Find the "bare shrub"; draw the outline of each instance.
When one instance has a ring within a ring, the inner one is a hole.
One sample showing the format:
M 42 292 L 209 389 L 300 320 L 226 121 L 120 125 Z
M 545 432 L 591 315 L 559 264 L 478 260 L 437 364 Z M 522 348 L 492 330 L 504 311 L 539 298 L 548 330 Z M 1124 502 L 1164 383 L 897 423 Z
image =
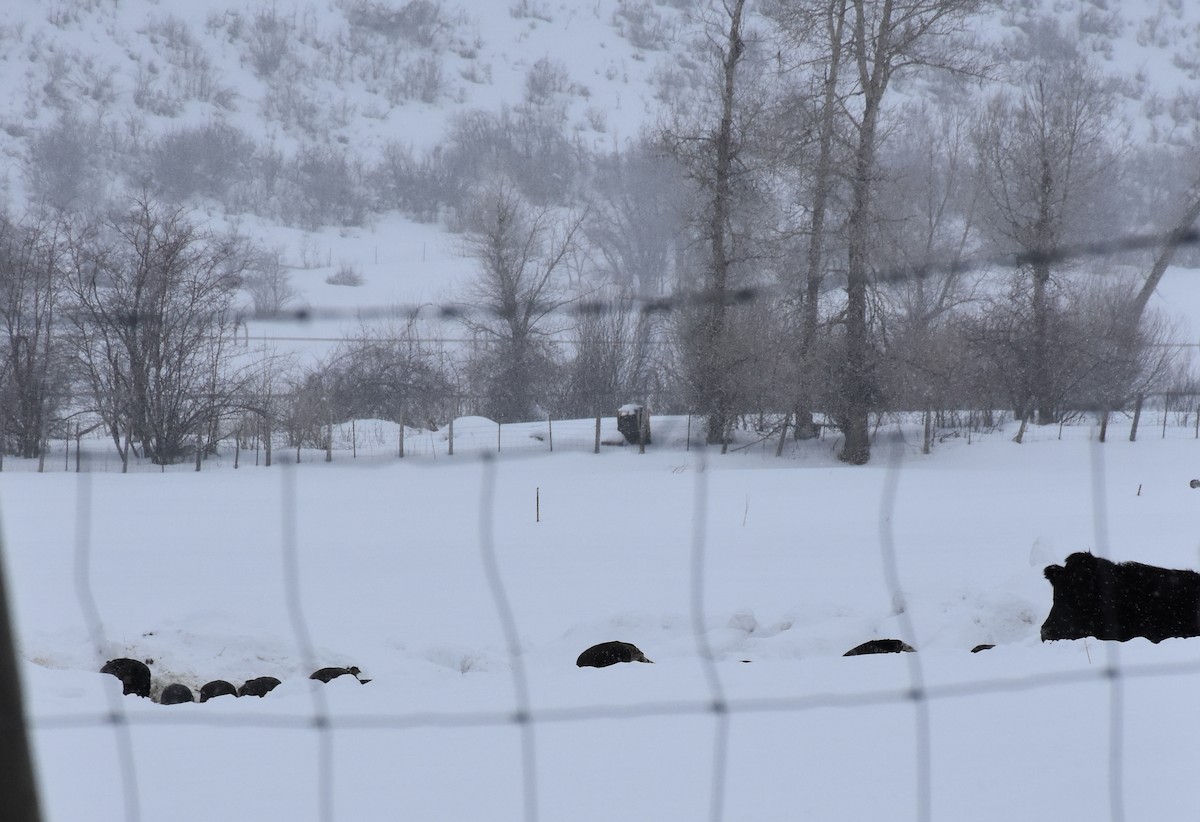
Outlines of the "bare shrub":
M 284 262 L 284 249 L 281 245 L 270 249 L 260 249 L 250 257 L 242 282 L 243 287 L 250 295 L 253 305 L 255 315 L 259 317 L 268 317 L 278 315 L 296 300 L 298 293 L 290 283 L 289 268 Z
M 244 178 L 252 164 L 255 148 L 254 141 L 237 128 L 221 122 L 211 122 L 201 125 L 182 128 L 163 135 L 151 149 L 151 168 L 157 186 L 166 196 L 179 200 L 195 195 L 223 198 L 237 181 Z
M 289 53 L 294 25 L 273 7 L 258 10 L 246 33 L 248 46 L 253 64 L 260 77 L 267 77 L 273 74 L 282 64 Z
M 361 286 L 366 282 L 358 268 L 351 264 L 342 263 L 336 272 L 325 279 L 325 282 L 332 285 L 355 287 Z

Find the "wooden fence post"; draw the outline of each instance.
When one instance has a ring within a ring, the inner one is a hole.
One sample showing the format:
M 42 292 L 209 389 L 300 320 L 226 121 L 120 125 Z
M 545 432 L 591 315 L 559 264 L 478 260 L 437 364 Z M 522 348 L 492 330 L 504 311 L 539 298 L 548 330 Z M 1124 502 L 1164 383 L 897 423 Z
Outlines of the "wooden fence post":
M 598 454 L 600 450 L 601 428 L 601 417 L 598 412 L 595 419 L 595 434 L 594 449 L 593 453 Z

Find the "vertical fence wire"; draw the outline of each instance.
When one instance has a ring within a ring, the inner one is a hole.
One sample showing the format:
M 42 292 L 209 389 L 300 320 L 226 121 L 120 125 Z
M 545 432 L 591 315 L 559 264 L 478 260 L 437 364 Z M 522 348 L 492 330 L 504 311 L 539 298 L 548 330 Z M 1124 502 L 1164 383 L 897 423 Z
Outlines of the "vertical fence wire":
M 693 458 L 694 490 L 690 585 L 690 612 L 694 641 L 705 678 L 714 725 L 712 768 L 710 780 L 710 822 L 721 822 L 724 814 L 728 761 L 730 719 L 727 701 L 706 627 L 707 514 L 709 509 L 709 474 L 706 448 L 701 447 Z
M 1125 691 L 1119 642 L 1104 642 L 1106 659 L 1104 674 L 1108 679 L 1109 704 L 1108 719 L 1108 763 L 1107 776 L 1110 822 L 1125 822 L 1124 745 Z M 1091 488 L 1091 499 L 1094 539 L 1097 552 L 1101 557 L 1111 558 L 1109 539 L 1107 503 L 1108 487 L 1105 456 L 1098 437 L 1093 437 L 1089 449 Z M 1106 621 L 1115 626 L 1114 595 L 1103 598 L 1108 614 Z
M 897 438 L 888 449 L 878 516 L 881 567 L 886 585 L 903 634 L 917 642 L 917 635 L 906 599 L 899 569 L 894 534 L 894 519 L 896 512 L 896 501 L 905 445 L 898 432 Z M 932 767 L 930 711 L 921 653 L 903 653 L 907 663 L 910 687 L 909 696 L 912 702 L 914 714 L 916 819 L 920 822 L 930 822 L 932 809 Z
M 74 574 L 75 594 L 86 622 L 91 645 L 98 661 L 106 658 L 106 637 L 103 620 L 92 588 L 91 565 L 93 555 L 92 536 L 92 479 L 90 473 L 78 474 L 75 513 L 74 558 Z M 123 700 L 110 688 L 105 690 L 109 711 L 108 720 L 112 726 L 122 787 L 126 822 L 141 822 L 140 794 L 131 733 Z
M 480 491 L 479 516 L 481 558 L 489 589 L 500 623 L 509 658 L 516 708 L 513 720 L 520 730 L 524 817 L 527 822 L 535 822 L 539 819 L 536 745 L 530 696 L 517 624 L 496 555 L 494 528 L 496 475 L 496 458 L 486 454 L 482 459 L 482 479 Z
M 281 536 L 283 583 L 286 607 L 292 631 L 307 670 L 314 671 L 317 666 L 317 656 L 305 608 L 301 580 L 301 565 L 298 542 L 298 527 L 297 480 L 295 467 L 285 463 L 281 471 Z M 333 751 L 332 731 L 328 703 L 324 689 L 309 685 L 313 708 L 312 724 L 317 736 L 317 768 L 316 783 L 318 818 L 320 822 L 334 822 Z

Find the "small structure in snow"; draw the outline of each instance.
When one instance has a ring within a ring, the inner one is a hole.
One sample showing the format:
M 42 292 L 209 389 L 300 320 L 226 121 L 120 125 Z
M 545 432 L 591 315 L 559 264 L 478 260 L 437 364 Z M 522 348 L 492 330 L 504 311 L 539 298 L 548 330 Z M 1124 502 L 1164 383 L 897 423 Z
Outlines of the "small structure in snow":
M 637 445 L 641 443 L 650 444 L 650 435 L 649 418 L 644 405 L 638 404 L 627 404 L 618 409 L 617 422 L 618 429 L 628 443 Z

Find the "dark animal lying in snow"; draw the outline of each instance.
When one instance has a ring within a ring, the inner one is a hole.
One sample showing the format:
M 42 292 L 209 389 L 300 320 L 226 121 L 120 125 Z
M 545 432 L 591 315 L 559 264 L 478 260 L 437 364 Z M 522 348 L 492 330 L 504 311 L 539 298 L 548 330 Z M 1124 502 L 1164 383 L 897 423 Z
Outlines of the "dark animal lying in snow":
M 979 644 L 971 649 L 971 653 L 978 653 L 982 651 L 994 648 L 996 646 L 993 644 Z
M 239 695 L 236 687 L 226 680 L 215 680 L 207 683 L 201 687 L 199 701 L 202 703 L 219 696 L 226 695 L 231 695 L 235 697 Z
M 577 659 L 577 667 L 604 667 L 621 662 L 636 662 L 652 663 L 645 656 L 641 650 L 631 643 L 619 641 L 610 641 L 593 646 L 584 651 Z
M 876 639 L 861 644 L 846 652 L 843 656 L 849 656 L 869 654 L 914 652 L 915 648 L 899 640 L 893 639 Z
M 170 705 L 195 702 L 194 695 L 188 687 L 180 683 L 170 683 L 163 690 L 160 699 L 160 704 L 166 705 Z
M 247 680 L 238 691 L 238 696 L 254 696 L 263 697 L 281 683 L 279 679 L 271 676 L 263 676 Z
M 371 680 L 363 680 L 359 678 L 360 670 L 357 666 L 351 666 L 347 668 L 339 667 L 327 667 L 319 669 L 310 675 L 309 679 L 318 680 L 327 683 L 333 679 L 345 675 L 351 675 L 361 683 L 365 683 Z
M 102 667 L 100 672 L 115 675 L 123 684 L 123 694 L 127 695 L 132 694 L 142 697 L 150 697 L 151 674 L 147 666 L 141 661 L 128 658 L 118 658 L 109 661 Z
M 1041 640 L 1074 639 L 1087 637 L 1123 641 L 1136 637 L 1145 637 L 1156 643 L 1168 637 L 1200 636 L 1200 574 L 1193 571 L 1168 569 L 1134 562 L 1115 563 L 1087 552 L 1078 552 L 1068 556 L 1063 565 L 1050 565 L 1043 570 L 1053 589 L 1052 609 L 1041 628 Z

